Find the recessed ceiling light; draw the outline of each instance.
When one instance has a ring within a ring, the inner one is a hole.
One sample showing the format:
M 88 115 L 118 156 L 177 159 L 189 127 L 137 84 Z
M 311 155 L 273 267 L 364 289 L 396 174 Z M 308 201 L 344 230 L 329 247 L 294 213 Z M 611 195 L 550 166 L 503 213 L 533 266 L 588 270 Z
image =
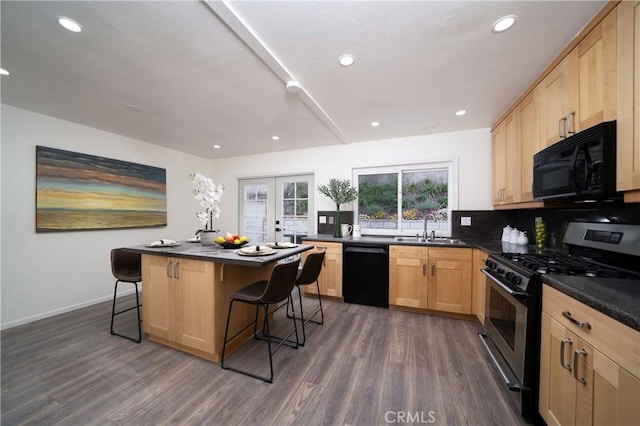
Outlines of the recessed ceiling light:
M 139 107 L 135 105 L 127 105 L 126 108 L 127 110 L 138 113 L 142 112 L 142 109 Z
M 512 27 L 515 23 L 516 19 L 516 15 L 508 15 L 503 17 L 502 17 L 496 21 L 493 25 L 492 31 L 496 33 L 504 32 Z
M 216 149 L 220 149 L 221 147 L 222 146 L 215 144 L 217 145 L 213 145 L 213 148 Z
M 344 54 L 339 57 L 339 64 L 346 67 L 351 66 L 355 62 L 355 58 L 353 55 L 349 54 Z
M 371 126 L 373 127 L 377 127 L 381 124 L 380 123 L 376 121 L 372 121 L 374 122 L 371 122 Z
M 466 114 L 467 111 L 465 110 L 459 110 L 454 113 L 458 116 L 462 116 Z
M 79 24 L 75 21 L 69 18 L 61 16 L 57 18 L 58 23 L 64 28 L 70 31 L 75 33 L 79 33 L 82 32 L 82 28 L 80 24 Z
M 279 136 L 274 135 L 273 137 L 272 135 L 272 140 L 276 141 L 280 139 Z
M 296 93 L 300 92 L 301 88 L 301 86 L 298 82 L 294 80 L 291 80 L 286 83 L 286 88 L 287 92 L 295 94 Z
M 9 75 L 10 73 L 6 70 L 4 68 L 0 68 L 0 75 Z

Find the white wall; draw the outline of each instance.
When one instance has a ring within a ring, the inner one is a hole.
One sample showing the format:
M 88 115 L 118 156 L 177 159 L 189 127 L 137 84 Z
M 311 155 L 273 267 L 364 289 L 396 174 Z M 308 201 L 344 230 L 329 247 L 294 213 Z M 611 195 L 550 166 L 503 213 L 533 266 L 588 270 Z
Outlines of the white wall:
M 237 229 L 237 178 L 308 173 L 315 174 L 315 184 L 326 183 L 332 177 L 352 179 L 352 168 L 457 159 L 459 194 L 458 209 L 491 209 L 491 153 L 489 129 L 484 129 L 292 151 L 215 160 L 205 159 L 106 132 L 8 106 L 2 104 L 1 178 L 1 229 L 0 293 L 1 303 L 0 328 L 6 328 L 108 299 L 112 294 L 114 280 L 110 272 L 109 251 L 114 247 L 140 244 L 160 238 L 183 239 L 191 237 L 200 224 L 194 217 L 199 204 L 191 195 L 193 188 L 186 175 L 193 171 L 199 171 L 225 186 L 222 216 L 216 223 L 216 228 L 229 231 Z M 160 167 L 167 169 L 168 227 L 149 228 L 51 233 L 35 233 L 35 145 L 40 145 Z M 316 210 L 334 210 L 333 202 L 316 192 Z
M 207 173 L 211 165 L 209 160 L 46 116 L 2 105 L 2 131 L 1 254 L 1 328 L 31 321 L 112 297 L 114 280 L 111 274 L 109 255 L 111 248 L 140 244 L 160 238 L 183 239 L 191 236 L 200 225 L 194 215 L 199 203 L 191 196 L 192 186 L 187 173 L 197 170 Z M 114 230 L 35 233 L 35 145 L 40 145 L 165 168 L 167 172 L 167 227 Z

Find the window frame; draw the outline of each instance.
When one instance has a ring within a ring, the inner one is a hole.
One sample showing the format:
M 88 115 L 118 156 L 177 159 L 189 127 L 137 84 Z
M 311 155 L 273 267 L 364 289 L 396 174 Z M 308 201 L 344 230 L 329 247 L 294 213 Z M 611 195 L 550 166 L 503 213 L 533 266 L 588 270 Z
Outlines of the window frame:
M 418 163 L 404 163 L 382 166 L 360 167 L 352 169 L 352 182 L 355 187 L 359 187 L 359 176 L 363 175 L 397 173 L 398 175 L 398 227 L 394 229 L 368 228 L 361 227 L 362 235 L 401 236 L 415 236 L 417 230 L 413 229 L 400 230 L 402 218 L 401 212 L 402 198 L 402 172 L 437 170 L 447 169 L 448 175 L 448 204 L 447 208 L 448 216 L 448 220 L 446 229 L 440 229 L 436 230 L 436 235 L 441 236 L 451 236 L 452 230 L 451 215 L 451 211 L 458 209 L 458 163 L 457 158 Z M 359 224 L 359 203 L 357 199 L 354 203 L 354 223 Z

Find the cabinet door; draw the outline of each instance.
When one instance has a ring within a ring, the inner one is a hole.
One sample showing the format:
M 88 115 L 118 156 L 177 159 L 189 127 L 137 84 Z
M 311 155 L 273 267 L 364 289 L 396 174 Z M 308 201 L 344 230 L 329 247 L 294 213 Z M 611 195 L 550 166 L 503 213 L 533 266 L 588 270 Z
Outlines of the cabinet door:
M 520 170 L 521 174 L 520 187 L 520 201 L 524 202 L 533 201 L 533 156 L 541 149 L 540 136 L 540 110 L 539 93 L 542 86 L 538 86 L 519 104 L 518 108 L 519 112 L 518 116 L 519 124 L 518 129 L 520 144 Z
M 549 146 L 559 141 L 561 138 L 569 136 L 566 132 L 566 121 L 567 117 L 571 112 L 575 112 L 577 107 L 575 100 L 577 89 L 571 86 L 576 81 L 570 77 L 576 73 L 575 69 L 577 66 L 577 56 L 574 50 L 557 65 L 545 78 L 542 82 L 542 109 L 544 122 L 542 140 L 545 145 Z
M 472 257 L 472 249 L 444 248 L 429 248 L 429 275 L 428 298 L 428 308 L 432 310 L 465 314 L 471 314 Z
M 175 339 L 175 305 L 174 301 L 175 287 L 175 281 L 173 277 L 175 269 L 175 259 L 169 257 L 148 255 L 142 255 L 142 283 L 143 315 L 143 327 L 144 331 L 152 335 L 171 340 Z
M 635 191 L 633 199 L 625 193 L 625 200 L 640 202 L 640 158 L 640 78 L 636 77 L 640 74 L 640 1 L 629 2 L 625 1 L 618 4 L 617 9 L 617 127 L 617 190 L 622 191 Z
M 176 272 L 174 278 L 177 282 L 175 295 L 176 311 L 176 341 L 185 346 L 210 353 L 214 353 L 214 313 L 213 262 L 197 261 L 186 259 L 174 259 L 174 268 Z
M 598 425 L 613 424 L 620 425 L 624 424 L 635 425 L 640 424 L 640 404 L 638 399 L 640 394 L 640 380 L 634 376 L 597 350 L 595 350 L 593 360 L 593 424 Z
M 485 276 L 481 271 L 485 266 L 485 262 L 488 256 L 488 254 L 482 250 L 478 249 L 473 249 L 473 270 L 472 274 L 473 278 L 472 297 L 472 314 L 476 315 L 480 322 L 484 325 L 485 317 L 486 284 Z
M 302 241 L 303 244 L 313 245 L 317 248 L 325 248 L 326 252 L 322 269 L 318 280 L 320 288 L 320 295 L 329 296 L 338 298 L 342 298 L 342 244 L 337 243 L 306 241 Z M 317 294 L 316 284 L 304 286 L 303 291 L 307 294 Z M 303 258 L 306 256 L 303 253 Z
M 394 246 L 390 246 L 389 251 L 389 304 L 393 305 L 426 309 L 427 307 L 427 287 L 428 283 L 427 266 L 427 262 L 429 251 L 428 247 Z
M 576 411 L 576 385 L 572 374 L 573 362 L 572 355 L 578 344 L 578 337 L 552 318 L 547 313 L 543 311 L 541 329 L 540 392 L 539 412 L 548 425 L 575 425 L 576 421 L 575 415 Z
M 503 204 L 505 199 L 506 177 L 507 145 L 506 147 L 506 125 L 504 120 L 493 130 L 492 139 L 493 169 L 492 167 L 493 175 L 492 173 L 493 199 L 493 205 L 498 205 Z
M 576 131 L 583 130 L 601 122 L 616 119 L 616 10 L 614 9 L 576 46 L 578 62 L 578 73 L 577 77 L 579 89 L 578 94 L 579 98 L 577 127 Z
M 521 154 L 520 149 L 520 145 L 518 139 L 517 127 L 518 123 L 516 118 L 517 114 L 517 110 L 505 118 L 505 125 L 506 165 L 505 163 L 506 176 L 504 200 L 504 204 L 511 204 L 520 201 L 520 187 L 521 177 L 520 158 Z

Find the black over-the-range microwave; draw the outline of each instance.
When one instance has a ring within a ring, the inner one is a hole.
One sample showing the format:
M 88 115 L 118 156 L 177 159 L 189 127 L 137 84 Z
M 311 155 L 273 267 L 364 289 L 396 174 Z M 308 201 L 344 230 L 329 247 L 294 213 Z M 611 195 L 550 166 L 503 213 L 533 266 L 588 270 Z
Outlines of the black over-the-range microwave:
M 534 155 L 533 164 L 533 198 L 538 201 L 562 200 L 573 201 L 583 201 L 592 200 L 596 201 L 621 199 L 621 194 L 616 191 L 616 121 L 610 121 L 601 123 L 558 142 Z

